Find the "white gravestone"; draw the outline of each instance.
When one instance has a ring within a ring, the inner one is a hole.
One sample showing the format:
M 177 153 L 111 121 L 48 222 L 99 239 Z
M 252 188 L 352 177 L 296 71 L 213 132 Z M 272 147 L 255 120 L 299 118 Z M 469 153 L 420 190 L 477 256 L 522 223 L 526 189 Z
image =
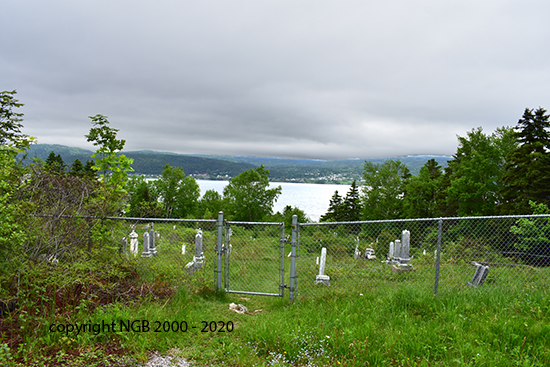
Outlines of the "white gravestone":
M 202 242 L 202 230 L 198 229 L 195 239 L 195 256 L 193 257 L 193 261 L 187 264 L 186 267 L 192 271 L 196 270 L 200 268 L 204 265 L 204 258 Z
M 329 276 L 324 274 L 326 261 L 327 251 L 325 247 L 323 247 L 321 252 L 321 256 L 319 269 L 319 273 L 316 277 L 315 284 L 319 284 L 330 285 L 330 278 Z
M 360 259 L 361 257 L 361 253 L 359 249 L 359 239 L 357 236 L 357 242 L 356 247 L 354 253 L 354 258 L 356 259 Z
M 136 257 L 139 251 L 138 247 L 139 247 L 138 235 L 135 231 L 135 228 L 132 228 L 132 232 L 129 234 L 130 242 L 130 253 L 132 253 Z
M 387 258 L 387 261 L 388 263 L 392 261 L 393 260 L 395 251 L 394 242 L 390 242 L 389 246 L 389 250 Z
M 368 260 L 376 260 L 375 250 L 371 248 L 366 248 L 365 251 L 365 258 Z

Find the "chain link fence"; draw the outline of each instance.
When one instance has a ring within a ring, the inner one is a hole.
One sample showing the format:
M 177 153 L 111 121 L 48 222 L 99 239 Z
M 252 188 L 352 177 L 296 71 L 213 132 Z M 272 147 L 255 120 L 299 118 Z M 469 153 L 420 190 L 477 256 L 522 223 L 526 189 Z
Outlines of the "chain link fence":
M 439 218 L 325 223 L 294 223 L 292 228 L 285 228 L 283 223 L 246 222 L 224 221 L 222 212 L 218 219 L 180 219 L 37 217 L 33 227 L 33 240 L 29 243 L 35 257 L 41 256 L 50 261 L 80 253 L 101 249 L 106 256 L 121 256 L 134 264 L 140 278 L 148 282 L 184 283 L 189 282 L 228 292 L 284 296 L 287 288 L 291 299 L 302 299 L 334 293 L 364 293 L 375 287 L 392 288 L 406 284 L 430 293 L 453 291 L 474 287 L 486 289 L 501 288 L 512 290 L 535 288 L 547 288 L 550 281 L 550 215 Z
M 298 279 L 297 290 L 299 298 L 316 297 L 329 291 L 364 293 L 373 287 L 398 287 L 402 284 L 409 284 L 429 292 L 450 291 L 471 287 L 482 287 L 486 288 L 503 287 L 508 289 L 548 287 L 550 279 L 550 216 L 473 217 L 326 223 L 298 223 Z

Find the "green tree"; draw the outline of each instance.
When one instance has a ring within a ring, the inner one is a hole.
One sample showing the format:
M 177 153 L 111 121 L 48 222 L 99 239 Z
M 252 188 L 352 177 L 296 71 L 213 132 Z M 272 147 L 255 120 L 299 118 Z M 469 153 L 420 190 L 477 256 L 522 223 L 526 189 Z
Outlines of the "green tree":
M 49 155 L 45 161 L 45 167 L 53 171 L 60 173 L 64 172 L 64 171 L 66 167 L 65 163 L 59 153 L 56 155 L 52 150 Z
M 15 112 L 15 109 L 23 106 L 23 104 L 18 102 L 14 97 L 17 91 L 13 90 L 14 91 L 4 91 L 0 92 L 0 145 L 13 147 L 21 152 L 29 148 L 30 144 L 36 139 L 25 134 L 21 133 L 23 113 Z
M 178 202 L 177 202 L 178 190 L 185 176 L 183 169 L 177 167 L 173 167 L 167 164 L 163 167 L 163 171 L 161 177 L 155 181 L 155 186 L 158 191 L 163 207 L 164 216 L 168 218 L 172 218 L 176 215 Z
M 178 218 L 193 218 L 198 217 L 200 192 L 200 188 L 195 179 L 190 176 L 186 176 L 181 182 L 177 195 L 177 209 L 175 213 Z
M 439 215 L 437 210 L 439 195 L 441 188 L 441 181 L 443 176 L 441 167 L 433 157 L 425 163 L 420 169 L 418 176 L 411 176 L 405 185 L 405 194 L 403 198 L 404 213 L 407 218 L 431 218 Z
M 468 133 L 466 137 L 458 137 L 459 145 L 453 159 L 449 161 L 450 183 L 446 191 L 448 205 L 456 205 L 456 214 L 460 216 L 475 215 L 494 215 L 496 207 L 502 201 L 500 192 L 505 164 L 507 155 L 514 145 L 513 131 L 509 128 L 501 128 L 491 135 L 484 134 L 481 127 Z
M 291 234 L 292 226 L 292 218 L 295 214 L 297 217 L 297 221 L 300 223 L 307 223 L 312 221 L 307 217 L 305 212 L 297 207 L 293 207 L 289 205 L 286 205 L 283 210 L 283 213 L 278 212 L 273 215 L 270 221 L 279 222 L 285 222 L 285 234 L 287 235 Z
M 83 175 L 84 175 L 84 166 L 81 161 L 77 158 L 73 161 L 73 162 L 69 171 L 69 174 L 78 176 Z
M 227 201 L 227 205 L 228 217 L 234 220 L 251 221 L 261 221 L 268 215 L 272 214 L 273 205 L 277 198 L 282 193 L 282 188 L 279 186 L 275 188 L 269 189 L 269 170 L 262 166 L 243 172 L 237 176 L 230 180 L 229 184 L 224 188 L 224 197 Z
M 160 204 L 158 201 L 158 196 L 155 189 L 153 187 L 143 176 L 131 177 L 128 182 L 128 190 L 129 198 L 128 202 L 129 206 L 126 214 L 131 217 L 152 218 L 162 216 L 162 209 Z
M 200 188 L 195 179 L 189 176 L 185 176 L 183 169 L 177 167 L 173 167 L 168 164 L 164 166 L 161 177 L 154 183 L 163 205 L 164 216 L 168 218 L 184 218 L 194 216 L 198 216 L 198 212 L 200 192 Z
M 90 130 L 89 134 L 85 136 L 88 142 L 92 142 L 98 148 L 91 158 L 95 158 L 94 170 L 104 172 L 100 175 L 105 191 L 103 195 L 103 199 L 109 199 L 111 203 L 115 203 L 125 196 L 126 192 L 125 186 L 128 178 L 128 172 L 133 171 L 131 166 L 133 159 L 128 158 L 124 155 L 121 152 L 125 144 L 125 140 L 117 139 L 117 134 L 119 130 L 110 127 L 106 116 L 98 115 L 88 117 L 92 120 L 93 127 Z
M 359 221 L 361 218 L 361 207 L 359 189 L 357 185 L 354 179 L 347 193 L 343 203 L 343 215 L 342 220 L 347 221 Z
M 550 264 L 550 221 L 548 217 L 536 217 L 534 218 L 521 218 L 517 220 L 515 225 L 510 228 L 510 232 L 516 235 L 518 241 L 513 245 L 519 250 L 524 251 L 528 254 L 527 259 L 531 263 L 538 265 L 546 265 Z M 534 215 L 550 214 L 548 206 L 542 203 L 536 203 L 529 200 L 529 205 Z
M 337 189 L 331 198 L 329 203 L 329 207 L 326 213 L 320 217 L 320 222 L 335 222 L 342 221 L 344 216 L 344 201 Z
M 550 131 L 550 117 L 542 107 L 535 111 L 526 108 L 515 129 L 515 135 L 519 143 L 517 147 L 511 151 L 508 157 L 503 179 L 504 185 L 501 190 L 503 202 L 499 212 L 503 214 L 527 214 L 530 210 L 529 201 L 550 205 L 550 187 L 548 183 L 550 179 Z
M 405 184 L 411 175 L 408 168 L 404 164 L 397 160 L 388 160 L 381 165 L 366 161 L 364 166 L 363 177 L 365 181 L 363 189 L 364 198 L 363 202 L 364 218 L 368 220 L 389 219 L 395 219 L 403 217 L 403 204 L 402 202 L 405 188 Z
M 201 216 L 206 219 L 217 219 L 219 211 L 224 211 L 224 201 L 222 195 L 214 189 L 209 189 L 211 190 L 207 190 L 200 200 Z

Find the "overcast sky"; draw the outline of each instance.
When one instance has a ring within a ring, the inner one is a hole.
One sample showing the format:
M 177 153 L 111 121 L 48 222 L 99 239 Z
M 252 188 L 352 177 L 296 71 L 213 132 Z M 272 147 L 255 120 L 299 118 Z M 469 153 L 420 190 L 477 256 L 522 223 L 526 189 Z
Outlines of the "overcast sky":
M 112 127 L 120 129 L 119 137 L 127 140 L 125 150 L 144 149 L 188 153 L 329 159 L 382 157 L 423 154 L 453 155 L 457 146 L 457 136 L 481 126 L 487 134 L 502 126 L 515 126 L 525 108 L 550 107 L 550 1 L 455 0 L 349 0 L 202 0 L 198 1 L 80 0 L 19 0 L 2 2 L 0 14 L 0 90 L 17 90 L 17 99 L 24 104 L 24 133 L 37 137 L 39 143 L 58 144 L 95 149 L 85 138 L 91 126 L 90 115 L 107 115 Z

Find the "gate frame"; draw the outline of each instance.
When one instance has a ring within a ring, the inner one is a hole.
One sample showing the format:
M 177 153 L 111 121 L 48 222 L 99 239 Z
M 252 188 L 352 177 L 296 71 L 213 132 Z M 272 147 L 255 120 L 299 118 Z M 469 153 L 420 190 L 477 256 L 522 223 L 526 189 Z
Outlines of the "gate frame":
M 224 276 L 223 291 L 227 293 L 255 295 L 267 296 L 284 297 L 284 289 L 288 286 L 284 284 L 285 268 L 284 264 L 285 252 L 284 222 L 256 222 L 234 221 L 224 221 L 223 216 L 223 212 L 220 211 L 218 215 L 218 234 L 216 282 L 218 291 L 222 291 L 222 267 Z M 228 275 L 230 267 L 230 254 L 228 250 L 230 244 L 230 240 L 228 234 L 229 224 L 246 224 L 271 226 L 276 225 L 280 227 L 279 246 L 279 293 L 258 292 L 233 290 L 229 289 Z

